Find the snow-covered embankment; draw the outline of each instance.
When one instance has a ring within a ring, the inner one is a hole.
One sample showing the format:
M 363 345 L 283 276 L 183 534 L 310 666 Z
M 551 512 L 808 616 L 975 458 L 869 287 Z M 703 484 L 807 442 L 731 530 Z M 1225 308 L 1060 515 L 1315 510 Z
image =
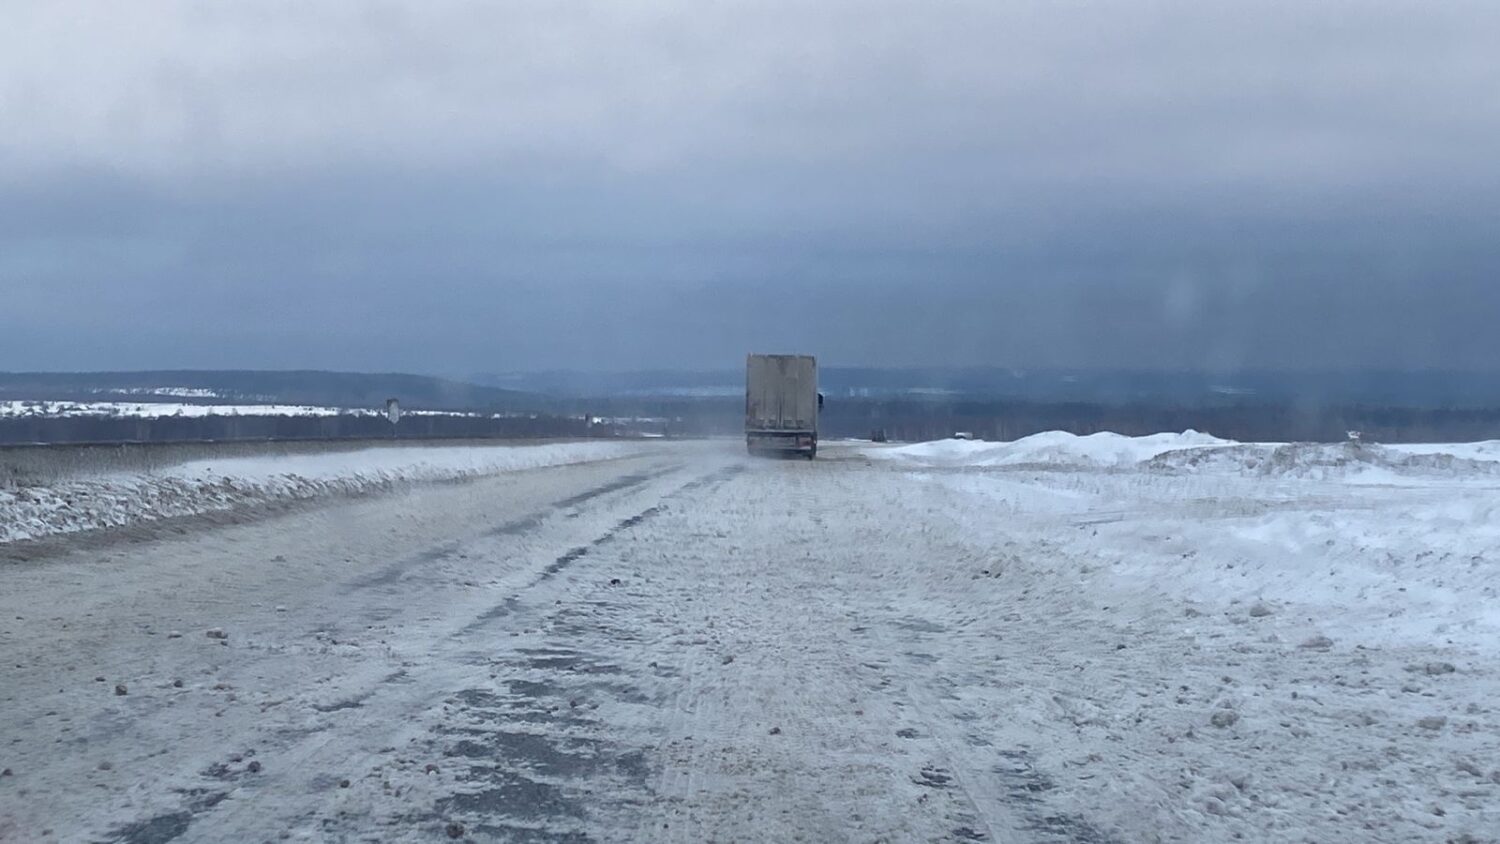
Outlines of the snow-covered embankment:
M 42 538 L 62 533 L 127 526 L 137 523 L 282 501 L 367 493 L 410 483 L 456 480 L 512 471 L 612 459 L 641 452 L 643 443 L 579 442 L 530 445 L 476 446 L 389 447 L 332 453 L 246 457 L 191 461 L 153 472 L 114 472 L 47 483 L 0 486 L 0 543 Z

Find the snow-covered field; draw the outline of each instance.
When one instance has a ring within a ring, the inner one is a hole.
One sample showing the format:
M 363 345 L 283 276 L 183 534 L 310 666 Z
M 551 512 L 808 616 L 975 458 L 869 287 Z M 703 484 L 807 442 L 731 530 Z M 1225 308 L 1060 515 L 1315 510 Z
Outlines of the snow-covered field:
M 1075 559 L 1087 570 L 1108 572 L 1122 584 L 1210 603 L 1232 602 L 1250 607 L 1298 606 L 1321 618 L 1320 633 L 1359 634 L 1365 642 L 1440 641 L 1480 646 L 1500 638 L 1500 443 L 1399 445 L 1341 444 L 1242 444 L 1191 432 L 1132 438 L 1107 433 L 1081 437 L 1053 431 L 1007 444 L 952 440 L 906 446 L 865 447 L 866 456 L 900 465 L 911 479 L 951 489 L 995 509 L 994 523 L 1013 541 L 1025 529 Z
M 327 496 L 361 494 L 413 483 L 457 480 L 496 473 L 616 458 L 643 451 L 640 443 L 579 442 L 532 445 L 384 447 L 326 453 L 190 461 L 155 472 L 109 473 L 40 485 L 0 485 L 0 543 L 41 538 L 60 533 L 125 526 L 167 518 Z
M 753 461 L 729 443 L 653 443 L 642 456 L 499 474 L 463 485 L 428 485 L 135 544 L 91 545 L 29 564 L 0 566 L 0 645 L 13 669 L 0 689 L 0 768 L 0 840 L 184 840 L 473 840 L 1231 842 L 1496 841 L 1500 823 L 1500 452 L 1495 444 L 1407 446 L 1227 443 L 1197 433 L 1138 438 L 1049 434 L 1015 443 L 946 442 L 907 446 L 829 444 L 819 461 Z
M 1015 587 L 1006 604 L 1019 629 L 1087 631 L 1118 639 L 1116 659 L 1078 658 L 1078 683 L 1115 689 L 1083 701 L 1031 692 L 1039 708 L 1079 725 L 1081 759 L 1054 758 L 1054 764 L 1091 772 L 1074 784 L 1077 810 L 1134 840 L 1495 840 L 1500 826 L 1500 774 L 1495 663 L 1500 644 L 1500 443 L 1404 445 L 1240 444 L 1191 432 L 1135 438 L 1048 433 L 1011 443 L 955 441 L 864 449 L 868 457 L 900 469 L 919 488 L 953 491 L 945 508 L 984 560 L 982 574 Z M 1028 681 L 1050 690 L 1075 684 L 1055 676 Z M 1067 651 L 1077 646 L 1066 636 L 1039 646 Z M 1026 712 L 1038 734 L 1047 732 L 1043 712 Z
M 305 405 L 261 404 L 206 404 L 160 401 L 86 401 L 0 400 L 0 418 L 13 417 L 128 417 L 135 418 L 229 416 L 299 416 L 374 415 L 378 411 Z
M 217 404 L 162 401 L 82 401 L 0 400 L 0 418 L 40 417 L 46 418 L 102 417 L 149 418 L 178 417 L 191 418 L 215 416 L 297 416 L 302 417 L 369 416 L 383 417 L 388 412 L 383 408 L 348 408 L 327 406 L 262 403 Z M 507 418 L 518 414 L 412 409 L 405 409 L 404 416 L 447 416 L 471 418 Z M 172 395 L 180 397 L 212 397 L 211 393 L 203 390 L 202 394 L 189 392 L 155 393 L 151 395 Z

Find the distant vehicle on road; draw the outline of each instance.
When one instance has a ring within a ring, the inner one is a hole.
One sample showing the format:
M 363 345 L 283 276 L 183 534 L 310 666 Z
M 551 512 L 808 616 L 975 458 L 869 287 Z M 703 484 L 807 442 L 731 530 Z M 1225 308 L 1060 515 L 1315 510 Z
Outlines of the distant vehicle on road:
M 773 355 L 751 354 L 747 356 L 746 383 L 746 439 L 748 452 L 753 455 L 800 455 L 812 460 L 816 455 L 818 440 L 818 417 L 824 400 L 817 388 L 817 371 L 815 357 L 803 355 Z

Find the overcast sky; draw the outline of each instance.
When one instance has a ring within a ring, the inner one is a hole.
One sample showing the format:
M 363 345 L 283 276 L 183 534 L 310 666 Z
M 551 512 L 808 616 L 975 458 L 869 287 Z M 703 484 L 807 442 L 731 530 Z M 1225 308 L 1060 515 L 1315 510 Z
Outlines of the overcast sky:
M 729 368 L 748 351 L 807 351 L 838 364 L 1114 367 L 1500 367 L 1500 2 L 838 2 L 209 2 L 0 2 L 0 370 L 187 367 L 322 368 L 459 373 L 529 369 Z

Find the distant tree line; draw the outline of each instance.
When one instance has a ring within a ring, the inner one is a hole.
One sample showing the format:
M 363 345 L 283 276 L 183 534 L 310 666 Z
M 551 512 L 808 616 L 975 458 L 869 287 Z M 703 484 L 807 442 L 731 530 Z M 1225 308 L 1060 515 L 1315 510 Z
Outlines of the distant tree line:
M 394 426 L 384 417 L 341 415 L 337 416 L 226 416 L 137 418 L 123 417 L 20 417 L 0 419 L 0 444 L 232 441 L 259 440 L 352 439 L 541 438 L 617 437 L 623 431 L 607 425 L 592 425 L 584 418 L 540 415 L 532 416 L 485 417 L 407 415 Z
M 97 401 L 139 401 L 164 400 L 193 404 L 254 403 L 302 404 L 350 408 L 381 408 L 388 397 L 396 396 L 409 406 L 433 409 L 509 411 L 550 411 L 548 397 L 422 375 L 312 371 L 194 370 L 165 370 L 132 372 L 32 373 L 0 372 L 0 400 Z M 205 395 L 192 395 L 193 390 L 205 390 Z
M 1191 429 L 1242 441 L 1342 441 L 1351 430 L 1362 432 L 1367 440 L 1381 442 L 1464 441 L 1500 439 L 1500 408 L 1417 408 L 1367 405 L 1329 405 L 1252 402 L 1218 405 L 1119 404 L 1071 402 L 896 400 L 828 397 L 820 420 L 823 438 L 865 437 L 882 430 L 891 440 L 918 441 L 945 438 L 962 431 L 989 440 L 1012 440 L 1044 431 L 1060 430 L 1082 435 L 1105 431 L 1134 435 Z M 743 430 L 743 400 L 718 398 L 614 401 L 592 405 L 604 414 L 664 417 L 674 420 L 666 433 L 688 435 L 736 435 Z
M 1105 431 L 1134 435 L 1191 429 L 1242 441 L 1341 441 L 1354 429 L 1373 442 L 1466 441 L 1500 439 L 1500 407 L 1429 409 L 1356 405 L 1334 406 L 1258 403 L 1207 406 L 1042 402 L 828 399 L 820 422 L 824 438 L 864 438 L 879 430 L 893 441 L 918 441 L 945 438 L 962 431 L 988 440 L 1012 440 L 1043 431 L 1060 430 L 1082 435 Z M 139 418 L 121 417 L 17 417 L 0 419 L 0 444 L 225 441 L 331 439 L 551 438 L 614 437 L 641 432 L 674 436 L 739 435 L 743 430 L 743 400 L 719 398 L 592 400 L 568 415 L 504 416 L 404 416 L 396 427 L 380 416 L 228 416 Z M 653 419 L 651 423 L 590 424 L 588 416 Z
M 1012 440 L 1045 431 L 1060 430 L 1082 435 L 1108 431 L 1132 436 L 1193 429 L 1240 441 L 1296 441 L 1335 442 L 1345 439 L 1350 431 L 1360 431 L 1367 440 L 1389 442 L 1500 440 L 1500 409 L 1428 409 L 1358 406 L 1303 406 L 1284 404 L 1251 404 L 1211 407 L 1182 407 L 1136 404 L 1112 405 L 1081 403 L 958 403 L 943 405 L 901 402 L 829 403 L 825 408 L 824 427 L 827 436 L 863 436 L 882 428 L 891 439 L 912 441 L 940 438 L 964 431 L 989 440 Z

